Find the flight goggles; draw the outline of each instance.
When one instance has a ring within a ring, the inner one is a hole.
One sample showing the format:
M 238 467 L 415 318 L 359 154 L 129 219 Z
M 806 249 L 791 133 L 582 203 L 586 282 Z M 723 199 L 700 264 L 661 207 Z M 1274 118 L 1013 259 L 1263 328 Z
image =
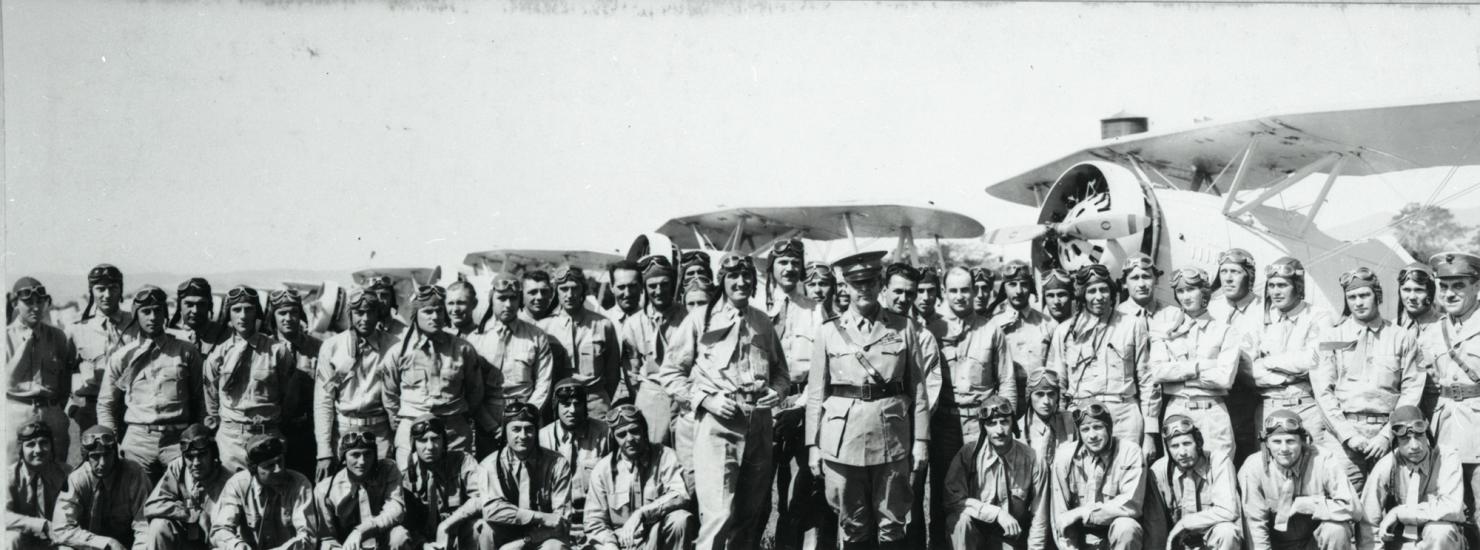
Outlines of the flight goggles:
M 804 279 L 809 281 L 815 278 L 836 283 L 836 278 L 831 268 L 828 264 L 820 262 L 809 262 L 806 267 Z
M 1306 271 L 1301 264 L 1294 260 L 1272 263 L 1265 268 L 1265 279 L 1273 277 L 1282 277 L 1286 278 L 1295 277 L 1304 277 Z
M 15 291 L 12 295 L 16 300 L 23 302 L 30 303 L 34 301 L 44 301 L 50 298 L 44 286 L 40 285 L 36 285 L 30 287 L 22 288 Z
M 1173 438 L 1179 436 L 1198 432 L 1198 429 L 1191 418 L 1183 415 L 1174 415 L 1163 420 L 1162 433 L 1163 442 L 1169 441 Z
M 348 296 L 348 304 L 353 309 L 359 308 L 368 309 L 372 309 L 380 303 L 379 298 L 374 293 L 357 289 L 350 292 Z
M 916 267 L 920 280 L 920 285 L 927 285 L 939 286 L 941 277 L 940 271 L 937 267 L 931 266 Z
M 107 264 L 102 264 L 95 267 L 89 272 L 88 279 L 90 284 L 106 284 L 111 283 L 122 284 L 123 277 L 120 270 L 114 266 Z
M 785 239 L 774 243 L 771 252 L 771 257 L 776 258 L 786 256 L 794 257 L 799 259 L 804 256 L 804 249 L 802 241 L 798 239 Z
M 1366 267 L 1358 267 L 1358 268 L 1345 272 L 1339 277 L 1339 282 L 1343 290 L 1351 290 L 1356 288 L 1369 287 L 1374 287 L 1378 285 L 1376 273 Z
M 245 286 L 239 286 L 228 290 L 226 302 L 228 306 L 238 303 L 246 303 L 259 304 L 259 295 L 256 290 Z
M 1013 403 L 996 395 L 985 400 L 978 409 L 978 420 L 985 421 L 995 417 L 1005 417 L 1012 419 L 1015 415 Z
M 198 437 L 191 439 L 182 439 L 180 443 L 182 454 L 189 455 L 193 453 L 203 453 L 208 451 L 213 448 L 213 440 L 208 437 Z
M 563 266 L 554 273 L 553 279 L 557 285 L 561 283 L 573 282 L 581 284 L 584 284 L 586 280 L 582 269 L 575 266 Z
M 417 288 L 417 292 L 413 299 L 413 304 L 419 307 L 441 306 L 446 298 L 446 290 L 441 287 L 434 285 L 422 285 Z
M 1219 265 L 1230 263 L 1246 266 L 1252 268 L 1255 262 L 1251 254 L 1242 249 L 1235 248 L 1223 252 L 1218 255 L 1216 263 Z
M 133 301 L 133 306 L 137 308 L 149 306 L 163 306 L 167 305 L 167 297 L 164 291 L 156 287 L 149 286 L 141 289 L 134 294 Z
M 742 273 L 755 274 L 755 268 L 753 259 L 747 256 L 735 255 L 729 255 L 722 258 L 720 271 L 722 276 L 731 273 Z
M 1266 436 L 1278 433 L 1287 433 L 1304 434 L 1305 432 L 1301 421 L 1298 417 L 1288 416 L 1270 416 L 1265 419 L 1263 426 L 1263 431 Z
M 517 421 L 521 421 L 539 424 L 540 414 L 538 409 L 530 403 L 516 403 L 508 406 L 504 412 L 504 420 L 505 424 Z
M 491 289 L 492 293 L 511 292 L 517 293 L 521 290 L 519 281 L 509 277 L 496 277 L 491 284 Z
M 1005 264 L 1001 269 L 1001 278 L 1004 281 L 1017 280 L 1033 281 L 1033 275 L 1032 269 L 1027 263 L 1019 261 L 1012 261 Z
M 1080 268 L 1075 273 L 1075 282 L 1078 287 L 1082 289 L 1087 287 L 1091 284 L 1100 282 L 1111 283 L 1113 282 L 1107 267 L 1101 264 L 1090 264 Z
M 50 438 L 53 436 L 52 430 L 43 422 L 35 421 L 23 425 L 18 432 L 19 440 L 24 441 L 43 437 Z
M 1430 426 L 1429 421 L 1422 419 L 1399 423 L 1395 423 L 1391 426 L 1392 434 L 1396 437 L 1403 437 L 1409 435 L 1422 435 L 1427 433 Z
M 568 386 L 557 387 L 553 392 L 557 400 L 563 401 L 583 399 L 586 395 L 586 388 L 579 385 L 566 385 Z
M 990 269 L 983 267 L 974 267 L 969 270 L 973 283 L 985 283 L 989 284 L 994 282 L 995 277 Z
M 270 306 L 275 307 L 287 305 L 302 305 L 302 297 L 299 292 L 293 289 L 283 289 L 274 291 L 269 294 L 269 302 Z
M 1183 267 L 1174 272 L 1171 279 L 1173 288 L 1176 289 L 1185 286 L 1190 286 L 1206 288 L 1210 285 L 1209 275 L 1203 270 L 1195 267 Z
M 197 296 L 209 298 L 212 294 L 211 287 L 208 281 L 203 278 L 195 277 L 182 282 L 177 288 L 177 297 L 182 298 L 188 296 Z
M 1415 263 L 1406 266 L 1398 272 L 1398 280 L 1400 283 L 1405 282 L 1411 279 L 1423 284 L 1428 284 L 1432 282 L 1435 277 L 1434 271 L 1427 265 L 1420 263 Z
M 643 422 L 643 417 L 640 411 L 635 405 L 629 404 L 622 404 L 612 409 L 607 416 L 607 423 L 612 430 L 631 424 L 639 424 Z
M 711 259 L 708 253 L 701 250 L 688 250 L 681 253 L 681 264 L 686 265 L 693 263 L 701 263 L 706 266 L 710 265 Z
M 411 427 L 411 433 L 413 438 L 417 438 L 426 433 L 434 431 L 445 436 L 446 430 L 445 423 L 437 416 L 429 416 L 416 420 Z
M 100 432 L 102 433 L 84 434 L 81 441 L 83 450 L 88 451 L 93 451 L 102 450 L 108 447 L 116 447 L 118 443 L 117 437 L 112 432 Z
M 1071 274 L 1061 269 L 1053 269 L 1045 275 L 1044 286 L 1044 291 L 1055 289 L 1063 289 L 1072 291 L 1074 280 Z
M 1100 403 L 1090 403 L 1087 407 L 1073 409 L 1073 416 L 1076 424 L 1080 424 L 1086 420 L 1096 420 L 1112 418 L 1113 416 L 1107 407 Z
M 1153 261 L 1149 256 L 1142 254 L 1137 254 L 1127 258 L 1122 268 L 1122 277 L 1128 276 L 1133 271 L 1137 269 L 1145 270 L 1155 276 L 1162 274 Z
M 341 435 L 339 442 L 339 452 L 342 454 L 352 449 L 360 448 L 373 450 L 377 449 L 375 438 L 373 433 L 368 431 L 350 431 Z
M 709 292 L 713 286 L 713 282 L 707 277 L 700 275 L 691 278 L 685 282 L 683 292 L 700 291 Z

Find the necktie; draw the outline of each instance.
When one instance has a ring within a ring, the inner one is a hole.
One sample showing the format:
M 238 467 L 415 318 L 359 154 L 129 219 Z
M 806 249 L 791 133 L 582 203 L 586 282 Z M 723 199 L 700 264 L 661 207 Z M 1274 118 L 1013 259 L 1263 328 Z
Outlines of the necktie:
M 518 479 L 520 491 L 519 500 L 519 507 L 527 509 L 535 509 L 535 505 L 534 500 L 536 493 L 533 489 L 534 475 L 530 468 L 527 460 L 520 460 L 518 465 L 519 469 L 519 479 Z
M 51 518 L 51 503 L 48 503 L 44 497 L 44 489 L 39 471 L 28 471 L 30 478 L 28 483 L 25 504 L 33 506 L 36 511 L 41 512 L 41 517 L 46 518 Z
M 565 447 L 565 454 L 572 476 L 572 490 L 573 494 L 577 492 L 579 488 L 575 486 L 575 479 L 580 478 L 577 473 L 580 469 L 577 460 L 577 451 L 573 434 L 568 431 L 564 431 Z
M 282 521 L 281 511 L 283 498 L 275 489 L 264 485 L 262 489 L 262 503 L 260 511 L 261 525 L 259 532 L 258 543 L 265 547 L 272 547 L 280 544 L 288 537 L 282 536 L 285 531 Z
M 1418 468 L 1405 468 L 1407 476 L 1405 496 L 1402 502 L 1405 504 L 1419 504 L 1421 497 L 1422 474 Z M 1403 533 L 1404 537 L 1414 541 L 1419 539 L 1419 530 L 1417 525 L 1405 523 L 1403 529 Z
M 360 523 L 368 521 L 375 517 L 375 512 L 370 501 L 370 496 L 361 483 L 355 483 L 355 495 L 358 511 L 358 516 L 357 521 L 348 525 L 359 525 Z

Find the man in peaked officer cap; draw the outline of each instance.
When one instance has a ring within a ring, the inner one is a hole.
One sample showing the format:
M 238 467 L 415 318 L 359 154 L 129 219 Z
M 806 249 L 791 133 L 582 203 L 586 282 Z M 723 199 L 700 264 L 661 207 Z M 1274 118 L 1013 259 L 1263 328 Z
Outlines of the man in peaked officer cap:
M 911 472 L 923 468 L 928 461 L 929 407 L 924 373 L 928 370 L 908 318 L 885 311 L 879 303 L 883 252 L 866 252 L 847 257 L 834 264 L 853 291 L 851 309 L 820 329 L 808 380 L 806 442 L 811 447 L 809 465 L 816 475 L 824 476 L 829 504 L 839 511 L 845 548 L 874 546 L 883 550 L 904 547 L 906 519 L 912 500 Z

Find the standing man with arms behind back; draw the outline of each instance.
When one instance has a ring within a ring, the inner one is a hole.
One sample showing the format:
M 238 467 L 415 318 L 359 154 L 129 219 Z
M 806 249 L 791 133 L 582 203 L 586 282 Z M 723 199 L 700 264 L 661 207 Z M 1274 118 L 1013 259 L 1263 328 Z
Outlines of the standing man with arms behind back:
M 807 390 L 807 442 L 811 445 L 809 465 L 816 475 L 824 476 L 829 504 L 840 513 L 844 549 L 876 548 L 883 550 L 904 549 L 905 528 L 912 499 L 911 472 L 923 469 L 927 463 L 930 412 L 925 377 L 925 361 L 908 319 L 882 310 L 879 301 L 883 252 L 864 252 L 840 260 L 833 266 L 841 271 L 853 294 L 850 310 L 822 328 L 813 355 Z M 896 277 L 901 286 L 912 287 L 912 282 Z
M 139 339 L 139 331 L 130 314 L 120 309 L 123 290 L 123 276 L 117 267 L 102 263 L 90 271 L 88 277 L 89 290 L 88 301 L 79 320 L 67 329 L 75 344 L 80 358 L 78 371 L 73 378 L 71 398 L 66 408 L 67 414 L 77 422 L 79 431 L 84 431 L 97 424 L 97 400 L 103 377 L 111 357 L 125 345 Z

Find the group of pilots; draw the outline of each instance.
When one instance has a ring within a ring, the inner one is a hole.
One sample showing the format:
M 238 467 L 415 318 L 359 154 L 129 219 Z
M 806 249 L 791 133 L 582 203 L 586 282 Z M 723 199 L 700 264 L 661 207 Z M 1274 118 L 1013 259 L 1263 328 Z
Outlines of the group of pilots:
M 587 304 L 593 282 L 577 267 L 497 274 L 490 287 L 420 285 L 401 319 L 392 279 L 379 276 L 348 294 L 349 330 L 314 334 L 298 292 L 231 288 L 216 313 L 209 281 L 190 278 L 171 297 L 149 285 L 125 297 L 121 270 L 106 264 L 91 269 L 82 320 L 59 329 L 49 322 L 50 298 L 41 281 L 21 276 L 8 294 L 5 547 L 93 549 L 673 549 L 830 548 L 857 549 L 1459 549 L 1476 544 L 1474 490 L 1480 475 L 1480 321 L 1475 318 L 1480 256 L 1450 251 L 1399 271 L 1396 319 L 1383 317 L 1383 288 L 1373 271 L 1361 266 L 1340 276 L 1344 310 L 1338 315 L 1305 302 L 1306 271 L 1288 256 L 1262 267 L 1240 248 L 1219 255 L 1215 274 L 1193 266 L 1165 273 L 1146 255 L 1131 255 L 1117 274 L 1098 264 L 1043 273 L 1016 259 L 997 269 L 884 264 L 882 251 L 856 254 L 833 263 L 807 262 L 802 240 L 775 242 L 760 273 L 751 256 L 727 255 L 716 264 L 702 251 L 613 263 L 605 275 L 615 302 L 603 312 Z M 1176 303 L 1158 304 L 1152 292 L 1169 284 Z M 63 464 L 73 444 L 82 450 L 76 468 Z

